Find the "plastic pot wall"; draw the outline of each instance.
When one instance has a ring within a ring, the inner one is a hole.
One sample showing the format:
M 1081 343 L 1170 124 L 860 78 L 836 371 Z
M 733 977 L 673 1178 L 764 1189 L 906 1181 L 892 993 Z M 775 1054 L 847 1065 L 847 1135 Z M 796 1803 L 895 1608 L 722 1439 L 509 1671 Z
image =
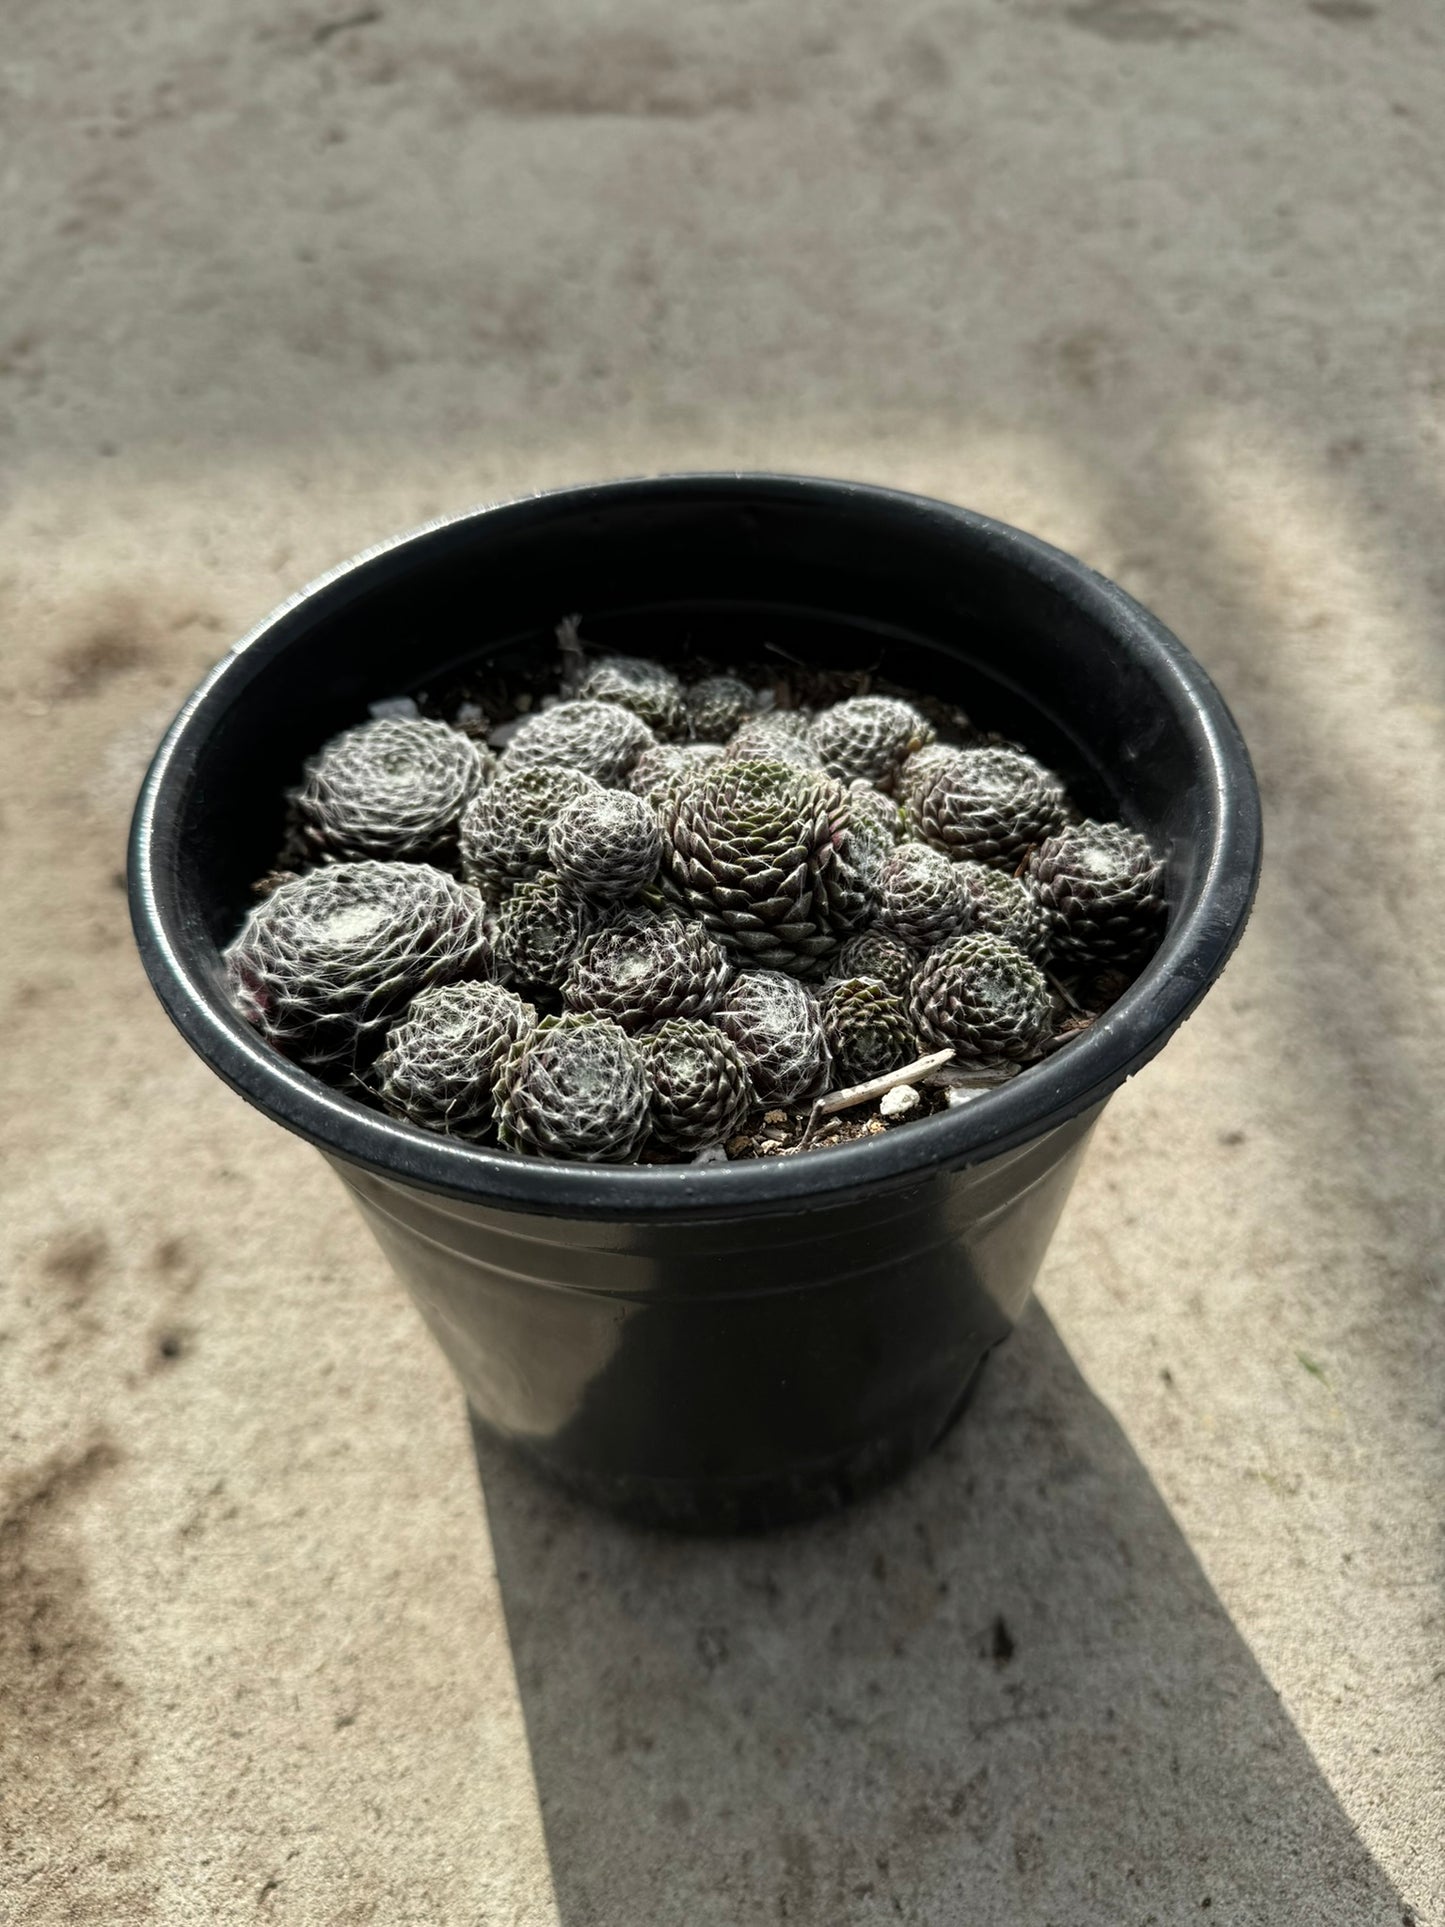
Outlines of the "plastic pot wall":
M 1070 557 L 989 519 L 918 497 L 807 478 L 689 475 L 598 485 L 477 510 L 368 553 L 304 591 L 241 642 L 190 699 L 159 750 L 135 813 L 130 883 L 137 942 L 160 999 L 190 1042 L 241 1095 L 327 1153 L 457 1371 L 477 1421 L 584 1494 L 645 1519 L 704 1528 L 766 1525 L 838 1504 L 925 1453 L 961 1410 L 980 1363 L 1021 1312 L 1102 1102 L 1165 1043 L 1223 967 L 1251 905 L 1260 854 L 1259 801 L 1246 751 L 1217 691 L 1174 637 L 1121 591 Z M 477 656 L 534 664 L 561 615 L 578 611 L 590 641 L 668 656 L 699 648 L 745 668 L 801 660 L 859 669 L 960 702 L 979 723 L 1020 738 L 1063 773 L 1084 809 L 1133 823 L 1167 856 L 1170 915 L 1164 943 L 1139 980 L 1087 1034 L 996 1092 L 867 1141 L 781 1160 L 702 1166 L 594 1167 L 522 1159 L 412 1130 L 328 1089 L 271 1052 L 228 1007 L 219 960 L 280 840 L 284 798 L 306 755 L 378 699 L 430 685 Z

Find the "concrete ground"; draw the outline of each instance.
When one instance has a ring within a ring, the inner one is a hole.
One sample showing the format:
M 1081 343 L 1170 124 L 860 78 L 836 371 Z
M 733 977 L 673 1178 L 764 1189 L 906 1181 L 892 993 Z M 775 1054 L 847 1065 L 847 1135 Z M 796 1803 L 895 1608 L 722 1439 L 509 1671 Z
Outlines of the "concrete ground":
M 0 1309 L 0 1915 L 9 1923 L 439 1923 L 458 1927 L 637 1927 L 637 1923 L 1366 1924 L 1445 1922 L 1440 906 L 1445 338 L 1441 14 L 1426 0 L 873 0 L 541 0 L 12 5 L 0 41 L 0 604 L 3 608 L 5 1263 Z M 671 1543 L 612 1526 L 472 1448 L 461 1402 L 433 1346 L 316 1156 L 234 1100 L 170 1032 L 132 956 L 119 874 L 129 806 L 152 745 L 201 670 L 268 606 L 345 553 L 437 512 L 539 485 L 642 469 L 764 464 L 904 484 L 1002 514 L 1082 554 L 1160 611 L 1219 679 L 1257 756 L 1268 810 L 1268 873 L 1245 946 L 1194 1022 L 1108 1111 L 1028 1317 L 947 1448 L 901 1488 L 824 1526 L 738 1546 Z

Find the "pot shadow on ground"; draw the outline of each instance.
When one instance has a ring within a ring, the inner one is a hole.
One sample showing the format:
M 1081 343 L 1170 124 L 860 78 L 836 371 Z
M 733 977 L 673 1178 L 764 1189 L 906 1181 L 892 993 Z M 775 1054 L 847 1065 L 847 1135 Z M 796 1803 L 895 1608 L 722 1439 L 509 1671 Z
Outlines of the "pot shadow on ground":
M 927 1463 L 878 1498 L 817 1525 L 744 1541 L 674 1539 L 616 1524 L 542 1482 L 480 1435 L 475 1442 L 562 1927 L 779 1919 L 806 1922 L 1144 1923 L 1172 1921 L 1410 1923 L 1414 1918 L 1369 1856 L 1114 1419 L 1090 1390 L 1037 1303 L 990 1364 L 970 1413 Z

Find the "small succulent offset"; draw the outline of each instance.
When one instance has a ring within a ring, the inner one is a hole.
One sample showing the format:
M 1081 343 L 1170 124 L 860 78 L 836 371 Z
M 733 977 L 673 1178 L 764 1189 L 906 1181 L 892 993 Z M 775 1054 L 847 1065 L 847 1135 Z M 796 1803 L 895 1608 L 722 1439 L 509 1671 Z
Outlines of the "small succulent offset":
M 564 995 L 568 1008 L 603 1014 L 631 1032 L 674 1018 L 706 1017 L 713 1011 L 734 973 L 731 960 L 701 925 L 690 921 L 657 919 L 647 927 L 604 932 L 583 946 L 565 982 Z
M 725 744 L 725 759 L 730 762 L 764 761 L 784 764 L 809 772 L 822 773 L 822 763 L 805 730 L 789 727 L 784 714 L 768 713 L 745 722 Z
M 931 952 L 919 971 L 912 988 L 911 1015 L 919 1037 L 934 1046 L 951 1045 L 960 1060 L 990 1064 L 1026 1058 L 1040 1046 L 1050 1027 L 1051 1009 L 1047 980 L 1037 966 L 1006 940 L 985 934 L 958 937 Z
M 517 883 L 536 876 L 547 865 L 552 825 L 569 803 L 584 795 L 604 795 L 601 785 L 584 772 L 567 767 L 545 766 L 514 768 L 508 765 L 473 799 L 462 816 L 459 831 L 460 858 L 463 876 L 484 890 L 499 895 Z
M 912 841 L 900 844 L 882 864 L 878 886 L 879 897 L 878 922 L 888 932 L 920 951 L 928 951 L 968 926 L 970 906 L 958 865 L 929 845 Z
M 835 966 L 839 977 L 860 977 L 876 979 L 905 1000 L 921 961 L 920 953 L 911 945 L 878 923 L 851 938 L 839 950 Z
M 977 862 L 963 861 L 955 867 L 968 904 L 967 929 L 1003 937 L 1037 962 L 1042 962 L 1049 952 L 1048 922 L 1037 893 L 1029 881 Z
M 423 989 L 408 1005 L 401 1021 L 387 1034 L 387 1048 L 372 1069 L 381 1103 L 394 1115 L 419 1126 L 463 1137 L 480 1137 L 490 1130 L 494 1115 L 493 1081 L 503 1055 L 538 1023 L 536 1010 L 507 988 L 491 982 L 469 981 Z
M 820 997 L 821 1020 L 831 1059 L 841 1083 L 859 1083 L 878 1077 L 917 1055 L 917 1043 L 905 1002 L 878 979 L 852 976 L 826 985 Z
M 549 766 L 580 770 L 608 787 L 622 784 L 642 753 L 655 745 L 656 738 L 645 720 L 618 702 L 575 700 L 542 710 L 526 718 L 507 744 L 502 764 L 509 770 Z
M 656 803 L 677 780 L 697 769 L 722 760 L 724 752 L 721 744 L 699 742 L 684 744 L 660 744 L 644 752 L 633 767 L 627 783 L 634 793 Z
M 682 688 L 676 677 L 662 665 L 646 659 L 615 654 L 601 659 L 582 680 L 576 692 L 578 699 L 616 703 L 639 717 L 663 740 L 682 737 L 687 731 L 688 709 Z
M 459 817 L 496 762 L 490 753 L 445 723 L 423 719 L 387 717 L 364 724 L 336 736 L 307 766 L 295 801 L 306 838 L 319 852 L 335 858 L 426 859 L 455 841 Z
M 1097 966 L 1134 960 L 1157 940 L 1164 915 L 1163 866 L 1140 835 L 1118 824 L 1085 820 L 1048 839 L 1034 852 L 1028 869 L 1045 922 L 1051 953 L 1062 962 Z
M 651 1120 L 654 1143 L 679 1152 L 693 1152 L 724 1142 L 738 1130 L 757 1100 L 748 1066 L 733 1039 L 711 1024 L 690 1018 L 671 1018 L 640 1039 L 651 1086 Z
M 615 1023 L 589 1012 L 547 1017 L 513 1043 L 498 1067 L 494 1086 L 499 1140 L 508 1148 L 588 1162 L 631 1162 L 642 1148 L 649 1130 L 650 1090 L 645 1060 L 636 1043 Z
M 589 913 L 584 900 L 553 873 L 543 872 L 511 889 L 495 918 L 491 933 L 499 969 L 525 984 L 536 986 L 556 984 L 565 975 L 579 951 L 589 926 Z
M 828 773 L 846 781 L 861 780 L 887 790 L 892 788 L 907 758 L 933 742 L 935 729 L 912 705 L 894 698 L 870 696 L 850 699 L 822 712 L 812 724 L 811 741 Z
M 526 714 L 492 733 L 471 695 L 444 710 L 454 723 L 390 714 L 334 737 L 303 768 L 279 865 L 224 955 L 233 1004 L 279 1052 L 418 1128 L 523 1155 L 598 1163 L 669 1162 L 701 1156 L 776 1153 L 785 1134 L 748 1125 L 767 1106 L 799 1114 L 828 1093 L 923 1076 L 929 1051 L 983 1067 L 1028 1065 L 1061 1048 L 1125 990 L 1164 930 L 1164 866 L 1135 831 L 1080 816 L 1057 777 L 1018 746 L 980 735 L 958 710 L 899 690 L 805 707 L 792 696 L 839 689 L 839 676 L 701 674 L 618 653 L 586 662 L 572 624 L 564 689 L 515 699 Z M 905 1115 L 885 1107 L 873 1130 Z M 513 706 L 499 690 L 488 713 Z
M 999 748 L 974 748 L 904 766 L 900 778 L 904 800 L 923 839 L 956 858 L 985 862 L 1011 871 L 1026 852 L 1062 826 L 1067 799 L 1061 785 L 1041 764 L 1021 753 Z
M 814 1099 L 826 1089 L 830 1070 L 829 1053 L 816 1000 L 802 983 L 777 971 L 750 970 L 739 974 L 713 1012 L 713 1023 L 733 1041 L 750 1071 L 759 1099 L 768 1104 L 795 1104 Z
M 620 900 L 634 896 L 655 878 L 662 855 L 663 839 L 655 814 L 643 798 L 623 789 L 600 789 L 578 796 L 562 808 L 549 832 L 548 851 L 552 871 L 583 895 L 597 901 Z
M 751 685 L 734 676 L 716 675 L 701 679 L 685 688 L 684 696 L 690 735 L 696 742 L 722 745 L 758 707 L 758 695 Z

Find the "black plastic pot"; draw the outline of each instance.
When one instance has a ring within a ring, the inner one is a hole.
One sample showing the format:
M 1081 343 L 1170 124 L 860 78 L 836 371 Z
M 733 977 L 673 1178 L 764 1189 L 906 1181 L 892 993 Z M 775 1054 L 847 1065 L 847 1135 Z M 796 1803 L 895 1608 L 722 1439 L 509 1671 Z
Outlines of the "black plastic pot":
M 769 475 L 688 475 L 581 487 L 466 513 L 366 553 L 304 590 L 243 640 L 194 693 L 160 747 L 137 805 L 129 872 L 134 930 L 156 993 L 189 1042 L 245 1098 L 322 1150 L 346 1184 L 457 1371 L 477 1420 L 586 1495 L 645 1519 L 708 1528 L 771 1524 L 841 1503 L 923 1455 L 961 1411 L 982 1360 L 1020 1314 L 1101 1105 L 1160 1048 L 1221 971 L 1250 910 L 1260 854 L 1259 799 L 1246 749 L 1219 694 L 1177 640 L 1127 595 L 1066 554 L 987 518 L 924 498 L 829 481 Z M 308 752 L 380 698 L 429 685 L 480 653 L 518 664 L 551 647 L 555 622 L 578 610 L 592 639 L 668 654 L 696 645 L 738 662 L 787 656 L 860 667 L 961 702 L 978 721 L 1022 738 L 1064 774 L 1084 807 L 1131 822 L 1168 856 L 1169 930 L 1147 971 L 1087 1035 L 984 1099 L 863 1142 L 788 1159 L 726 1165 L 600 1168 L 520 1159 L 410 1129 L 332 1091 L 271 1052 L 227 1005 L 219 959 L 280 839 L 283 795 Z

